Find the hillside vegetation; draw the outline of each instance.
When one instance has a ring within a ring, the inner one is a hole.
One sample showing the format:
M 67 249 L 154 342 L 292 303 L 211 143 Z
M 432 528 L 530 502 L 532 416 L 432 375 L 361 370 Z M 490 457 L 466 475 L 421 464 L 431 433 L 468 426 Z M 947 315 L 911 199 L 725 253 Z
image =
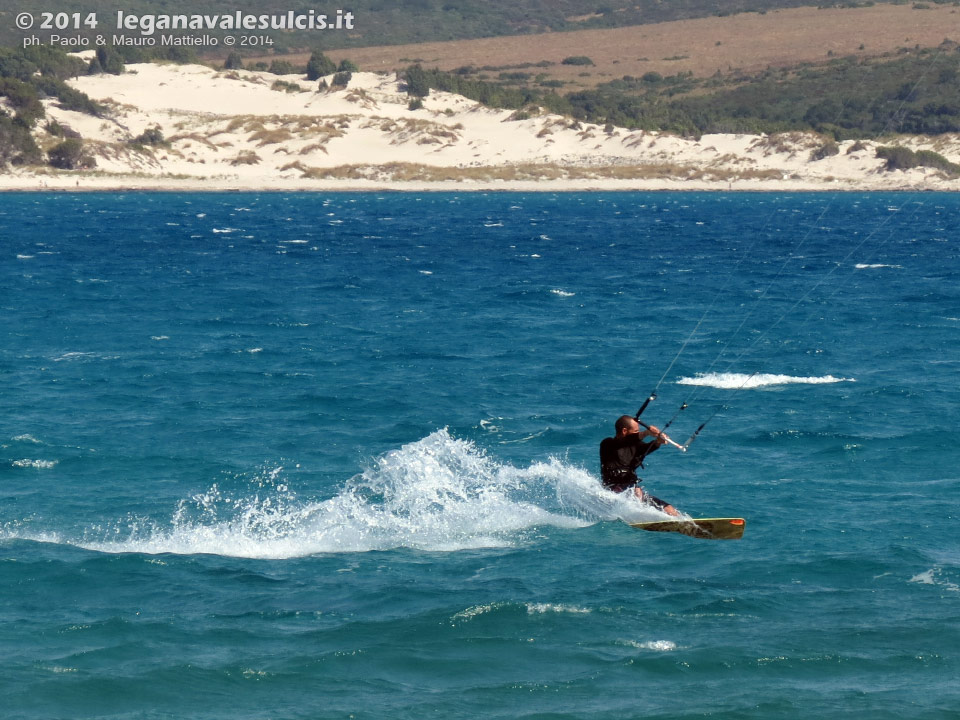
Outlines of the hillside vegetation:
M 477 80 L 468 68 L 451 74 L 414 65 L 405 72 L 410 84 L 457 93 L 494 107 L 511 108 L 530 113 L 539 107 L 586 121 L 631 129 L 664 130 L 694 137 L 707 133 L 771 133 L 798 130 L 830 134 L 836 139 L 876 137 L 891 133 L 934 134 L 960 131 L 960 45 L 945 41 L 939 48 L 908 51 L 880 59 L 841 58 L 821 65 L 769 70 L 754 76 L 737 73 L 698 80 L 687 73 L 665 77 L 655 72 L 639 77 L 628 76 L 590 90 L 564 94 Z

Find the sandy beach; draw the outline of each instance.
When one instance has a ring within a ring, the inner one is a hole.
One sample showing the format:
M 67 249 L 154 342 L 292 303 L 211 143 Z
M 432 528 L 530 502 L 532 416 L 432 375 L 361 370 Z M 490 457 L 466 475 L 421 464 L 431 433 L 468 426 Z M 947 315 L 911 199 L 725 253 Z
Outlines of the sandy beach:
M 409 99 L 394 74 L 354 73 L 347 87 L 323 89 L 299 75 L 283 76 L 243 70 L 220 71 L 201 65 L 136 64 L 121 75 L 83 76 L 70 83 L 109 109 L 103 118 L 57 108 L 55 101 L 45 100 L 47 117 L 81 135 L 97 166 L 94 170 L 64 171 L 51 168 L 8 169 L 0 175 L 0 190 L 407 190 L 759 190 L 770 191 L 959 190 L 960 182 L 930 168 L 888 172 L 876 154 L 876 146 L 893 145 L 932 150 L 960 162 L 960 137 L 886 137 L 882 141 L 840 142 L 837 153 L 819 160 L 812 157 L 827 140 L 814 134 L 744 135 L 705 135 L 697 140 L 580 122 L 557 115 L 494 110 L 460 96 L 434 91 L 424 100 L 423 109 L 409 110 Z M 145 145 L 134 142 L 144 131 L 156 128 L 163 134 L 163 145 Z M 44 151 L 60 142 L 41 127 L 34 132 Z

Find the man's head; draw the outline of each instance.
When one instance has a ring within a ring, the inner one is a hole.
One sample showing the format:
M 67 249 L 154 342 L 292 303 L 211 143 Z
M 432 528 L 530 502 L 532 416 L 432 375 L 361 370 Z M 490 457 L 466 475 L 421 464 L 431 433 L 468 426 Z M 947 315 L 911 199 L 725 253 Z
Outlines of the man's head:
M 640 429 L 638 422 L 634 417 L 628 415 L 624 415 L 617 419 L 615 425 L 616 435 L 620 437 L 632 434 L 638 434 Z

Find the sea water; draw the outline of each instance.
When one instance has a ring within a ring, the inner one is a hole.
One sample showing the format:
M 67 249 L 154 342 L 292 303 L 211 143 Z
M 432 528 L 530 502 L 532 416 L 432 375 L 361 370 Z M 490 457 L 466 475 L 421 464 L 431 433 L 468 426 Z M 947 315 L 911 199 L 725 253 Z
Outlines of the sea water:
M 957 519 L 960 454 L 960 268 L 957 237 L 960 197 L 936 194 L 91 194 L 6 194 L 0 197 L 0 693 L 3 718 L 686 718 L 940 718 L 960 716 L 960 560 Z M 599 488 L 596 448 L 620 414 L 632 414 L 656 391 L 643 416 L 683 444 L 706 422 L 685 453 L 665 446 L 645 463 L 645 488 L 692 516 L 744 516 L 743 540 L 714 542 L 632 529 L 624 522 L 661 519 L 659 512 Z

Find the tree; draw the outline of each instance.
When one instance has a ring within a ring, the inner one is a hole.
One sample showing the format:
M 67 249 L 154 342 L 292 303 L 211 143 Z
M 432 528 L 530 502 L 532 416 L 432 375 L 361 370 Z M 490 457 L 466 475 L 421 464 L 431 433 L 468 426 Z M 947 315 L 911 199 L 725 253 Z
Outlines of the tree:
M 160 128 L 158 127 L 153 127 L 147 129 L 132 141 L 137 144 L 158 146 L 166 144 L 164 136 Z
M 415 97 L 423 98 L 428 96 L 430 91 L 430 87 L 427 75 L 420 64 L 416 64 L 407 68 L 403 75 L 407 93 Z
M 273 60 L 270 65 L 269 70 L 270 73 L 278 75 L 285 75 L 296 74 L 296 69 L 289 61 L 283 60 Z
M 224 64 L 224 69 L 228 70 L 237 69 L 243 69 L 243 64 L 242 57 L 239 52 L 234 51 L 229 54 Z
M 48 154 L 50 165 L 57 168 L 70 170 L 77 169 L 89 169 L 96 166 L 96 160 L 84 152 L 83 143 L 80 139 L 69 138 L 50 150 Z
M 29 164 L 35 164 L 41 162 L 41 154 L 33 139 L 30 130 L 21 123 L 15 121 L 8 117 L 0 115 L 0 167 L 10 164 L 18 165 Z
M 45 116 L 45 110 L 38 96 L 37 90 L 33 85 L 10 78 L 0 78 L 0 97 L 5 97 L 12 108 L 16 110 L 15 122 L 29 129 L 35 124 L 37 120 Z
M 111 47 L 105 46 L 97 47 L 96 57 L 103 72 L 118 75 L 123 73 L 125 68 L 122 57 L 118 51 Z
M 320 51 L 314 51 L 311 55 L 306 68 L 307 79 L 311 81 L 319 80 L 322 77 L 337 72 L 337 65 Z

